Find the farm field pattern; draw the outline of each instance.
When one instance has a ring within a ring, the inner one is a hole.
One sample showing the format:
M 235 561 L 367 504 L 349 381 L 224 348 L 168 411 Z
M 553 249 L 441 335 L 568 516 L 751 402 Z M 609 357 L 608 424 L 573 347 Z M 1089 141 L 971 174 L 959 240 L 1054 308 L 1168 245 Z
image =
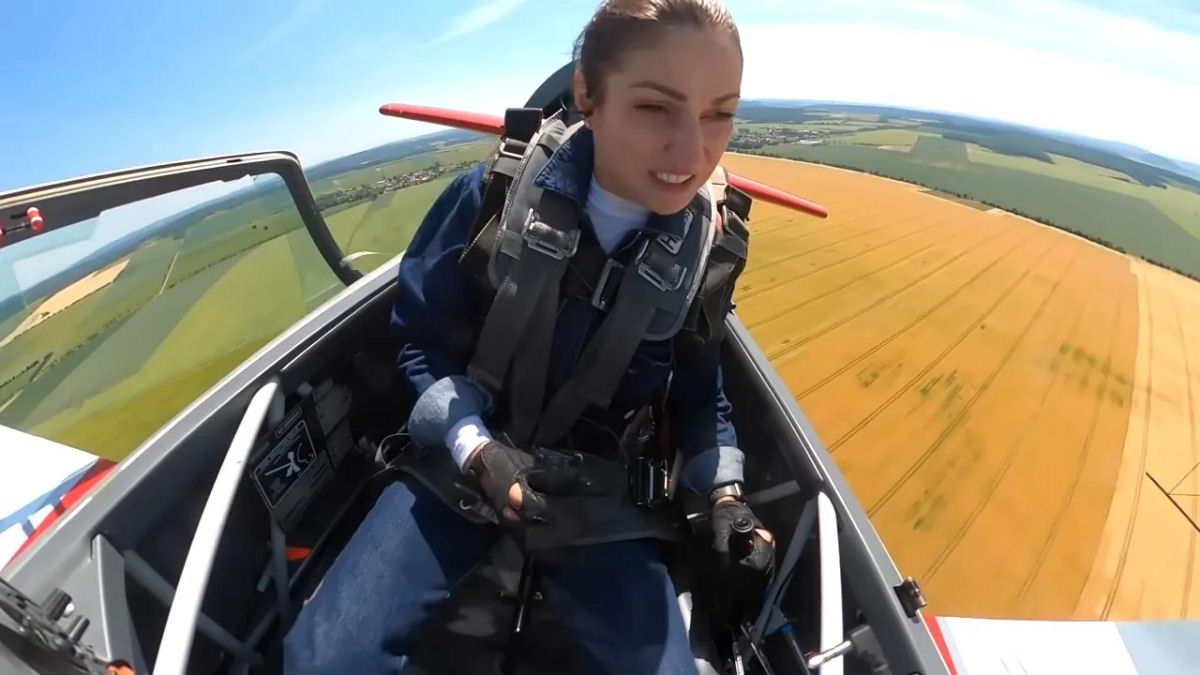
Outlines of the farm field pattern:
M 763 203 L 754 205 L 750 261 L 737 290 L 738 311 L 844 472 L 903 573 L 919 579 L 933 614 L 1015 618 L 1142 619 L 1200 616 L 1200 536 L 1191 521 L 1200 522 L 1200 375 L 1200 283 L 1067 233 L 960 197 L 938 196 L 924 187 L 838 168 L 730 153 L 723 163 L 733 171 L 814 199 L 830 208 L 831 217 L 821 221 Z M 128 256 L 0 321 L 0 422 L 118 460 L 252 353 L 339 288 L 295 216 L 268 199 L 211 215 L 207 225 L 148 239 Z M 1071 190 L 1119 184 L 1110 199 L 1153 197 L 1178 228 L 1158 245 L 1179 250 L 1198 245 L 1188 233 L 1200 195 L 1173 185 L 1164 191 L 1113 179 L 1093 165 L 1056 158 L 1053 164 L 996 153 L 903 128 L 834 120 L 814 125 L 848 132 L 878 148 L 833 145 L 806 152 L 910 152 L 934 169 L 955 172 L 983 162 L 1021 173 L 1021 181 L 1059 179 L 1057 197 L 1029 196 L 1070 211 Z M 428 207 L 452 178 L 448 173 L 429 182 L 327 207 L 323 217 L 346 252 L 372 252 L 354 263 L 369 272 L 405 247 Z M 354 190 L 439 160 L 445 165 L 482 158 L 491 146 L 485 142 L 394 161 L 316 181 L 327 190 Z
M 175 236 L 151 237 L 119 261 L 5 320 L 0 337 L 0 422 L 115 460 L 119 460 L 253 352 L 343 288 L 319 255 L 288 196 L 274 193 L 183 227 Z M 333 206 L 323 214 L 336 242 L 347 252 L 370 252 L 354 262 L 365 273 L 403 251 L 428 207 L 453 177 L 447 175 L 354 204 Z M 482 158 L 486 147 L 478 145 L 416 156 L 390 165 L 389 172 L 417 170 L 436 160 L 459 162 L 464 157 Z
M 835 168 L 731 154 L 724 163 L 733 171 L 804 195 L 829 207 L 832 216 L 821 221 L 758 203 L 752 216 L 751 259 L 737 289 L 738 312 L 845 473 L 903 574 L 919 579 L 934 614 L 1008 618 L 1134 619 L 1200 617 L 1200 563 L 1193 520 L 1200 520 L 1200 449 L 1195 434 L 1200 389 L 1200 283 L 1049 227 L 996 210 L 986 211 L 929 194 L 921 187 Z

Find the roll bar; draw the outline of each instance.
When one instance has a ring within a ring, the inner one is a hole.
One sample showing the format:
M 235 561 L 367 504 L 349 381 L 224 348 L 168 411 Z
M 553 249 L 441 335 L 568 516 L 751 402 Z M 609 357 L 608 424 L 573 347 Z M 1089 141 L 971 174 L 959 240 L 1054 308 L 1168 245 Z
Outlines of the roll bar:
M 177 590 L 167 618 L 153 672 L 157 675 L 182 675 L 186 672 L 198 615 L 207 586 L 211 569 L 234 498 L 243 476 L 249 456 L 266 421 L 277 422 L 283 417 L 283 397 L 278 380 L 272 379 L 260 387 L 250 402 L 226 454 L 201 515 L 181 573 Z

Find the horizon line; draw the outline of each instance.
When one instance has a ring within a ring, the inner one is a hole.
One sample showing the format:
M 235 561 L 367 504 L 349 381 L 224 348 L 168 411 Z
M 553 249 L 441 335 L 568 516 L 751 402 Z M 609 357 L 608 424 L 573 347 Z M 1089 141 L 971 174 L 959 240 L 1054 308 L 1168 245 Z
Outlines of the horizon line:
M 935 108 L 927 108 L 859 100 L 756 97 L 744 99 L 739 103 L 739 108 L 746 103 L 782 102 L 810 104 L 825 104 L 895 109 L 912 112 L 938 114 L 991 123 L 1048 134 L 1062 134 L 1078 139 L 1086 139 L 1096 142 L 1122 145 L 1171 162 L 1183 170 L 1200 172 L 1200 161 L 1193 161 L 1151 150 L 1138 144 L 1120 139 L 1095 136 L 1086 134 L 975 114 Z M 432 131 L 409 136 L 400 136 L 388 141 L 347 151 L 342 154 L 308 163 L 301 161 L 301 165 L 306 170 L 337 161 L 353 155 L 377 149 L 396 142 L 409 141 L 455 131 L 466 133 L 475 133 L 485 137 L 489 134 L 447 127 L 439 131 Z M 1124 158 L 1154 167 L 1144 161 L 1106 150 Z M 477 110 L 464 110 L 468 112 L 480 112 Z M 1180 174 L 1193 179 L 1198 178 Z

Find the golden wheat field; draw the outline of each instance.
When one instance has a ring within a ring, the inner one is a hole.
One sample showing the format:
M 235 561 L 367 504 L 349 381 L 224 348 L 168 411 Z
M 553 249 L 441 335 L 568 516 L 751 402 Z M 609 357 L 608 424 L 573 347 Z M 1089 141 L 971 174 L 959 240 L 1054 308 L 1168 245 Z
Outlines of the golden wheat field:
M 933 614 L 1002 618 L 1079 619 L 1200 618 L 1200 531 L 1200 448 L 1196 436 L 1200 397 L 1200 284 L 1061 231 L 1002 212 L 940 198 L 911 185 L 855 172 L 790 161 L 730 154 L 723 163 L 731 170 L 823 203 L 832 215 L 823 221 L 759 202 L 752 213 L 751 259 L 736 291 L 737 311 L 819 432 L 902 571 L 921 582 Z

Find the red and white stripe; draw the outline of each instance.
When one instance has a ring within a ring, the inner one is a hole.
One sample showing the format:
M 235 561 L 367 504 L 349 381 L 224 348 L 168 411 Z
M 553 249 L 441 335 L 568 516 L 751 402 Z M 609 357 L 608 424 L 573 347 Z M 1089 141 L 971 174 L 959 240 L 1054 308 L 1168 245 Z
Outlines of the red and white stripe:
M 1008 675 L 1012 673 L 1027 675 L 1061 675 L 1069 673 L 1102 673 L 1106 675 L 1138 675 L 1139 671 L 1116 624 L 1112 622 L 1088 621 L 1037 621 L 925 616 L 925 620 L 949 668 L 952 675 Z
M 64 512 L 88 494 L 114 467 L 115 463 L 69 446 L 0 425 L 0 565 L 6 565 L 53 525 Z

